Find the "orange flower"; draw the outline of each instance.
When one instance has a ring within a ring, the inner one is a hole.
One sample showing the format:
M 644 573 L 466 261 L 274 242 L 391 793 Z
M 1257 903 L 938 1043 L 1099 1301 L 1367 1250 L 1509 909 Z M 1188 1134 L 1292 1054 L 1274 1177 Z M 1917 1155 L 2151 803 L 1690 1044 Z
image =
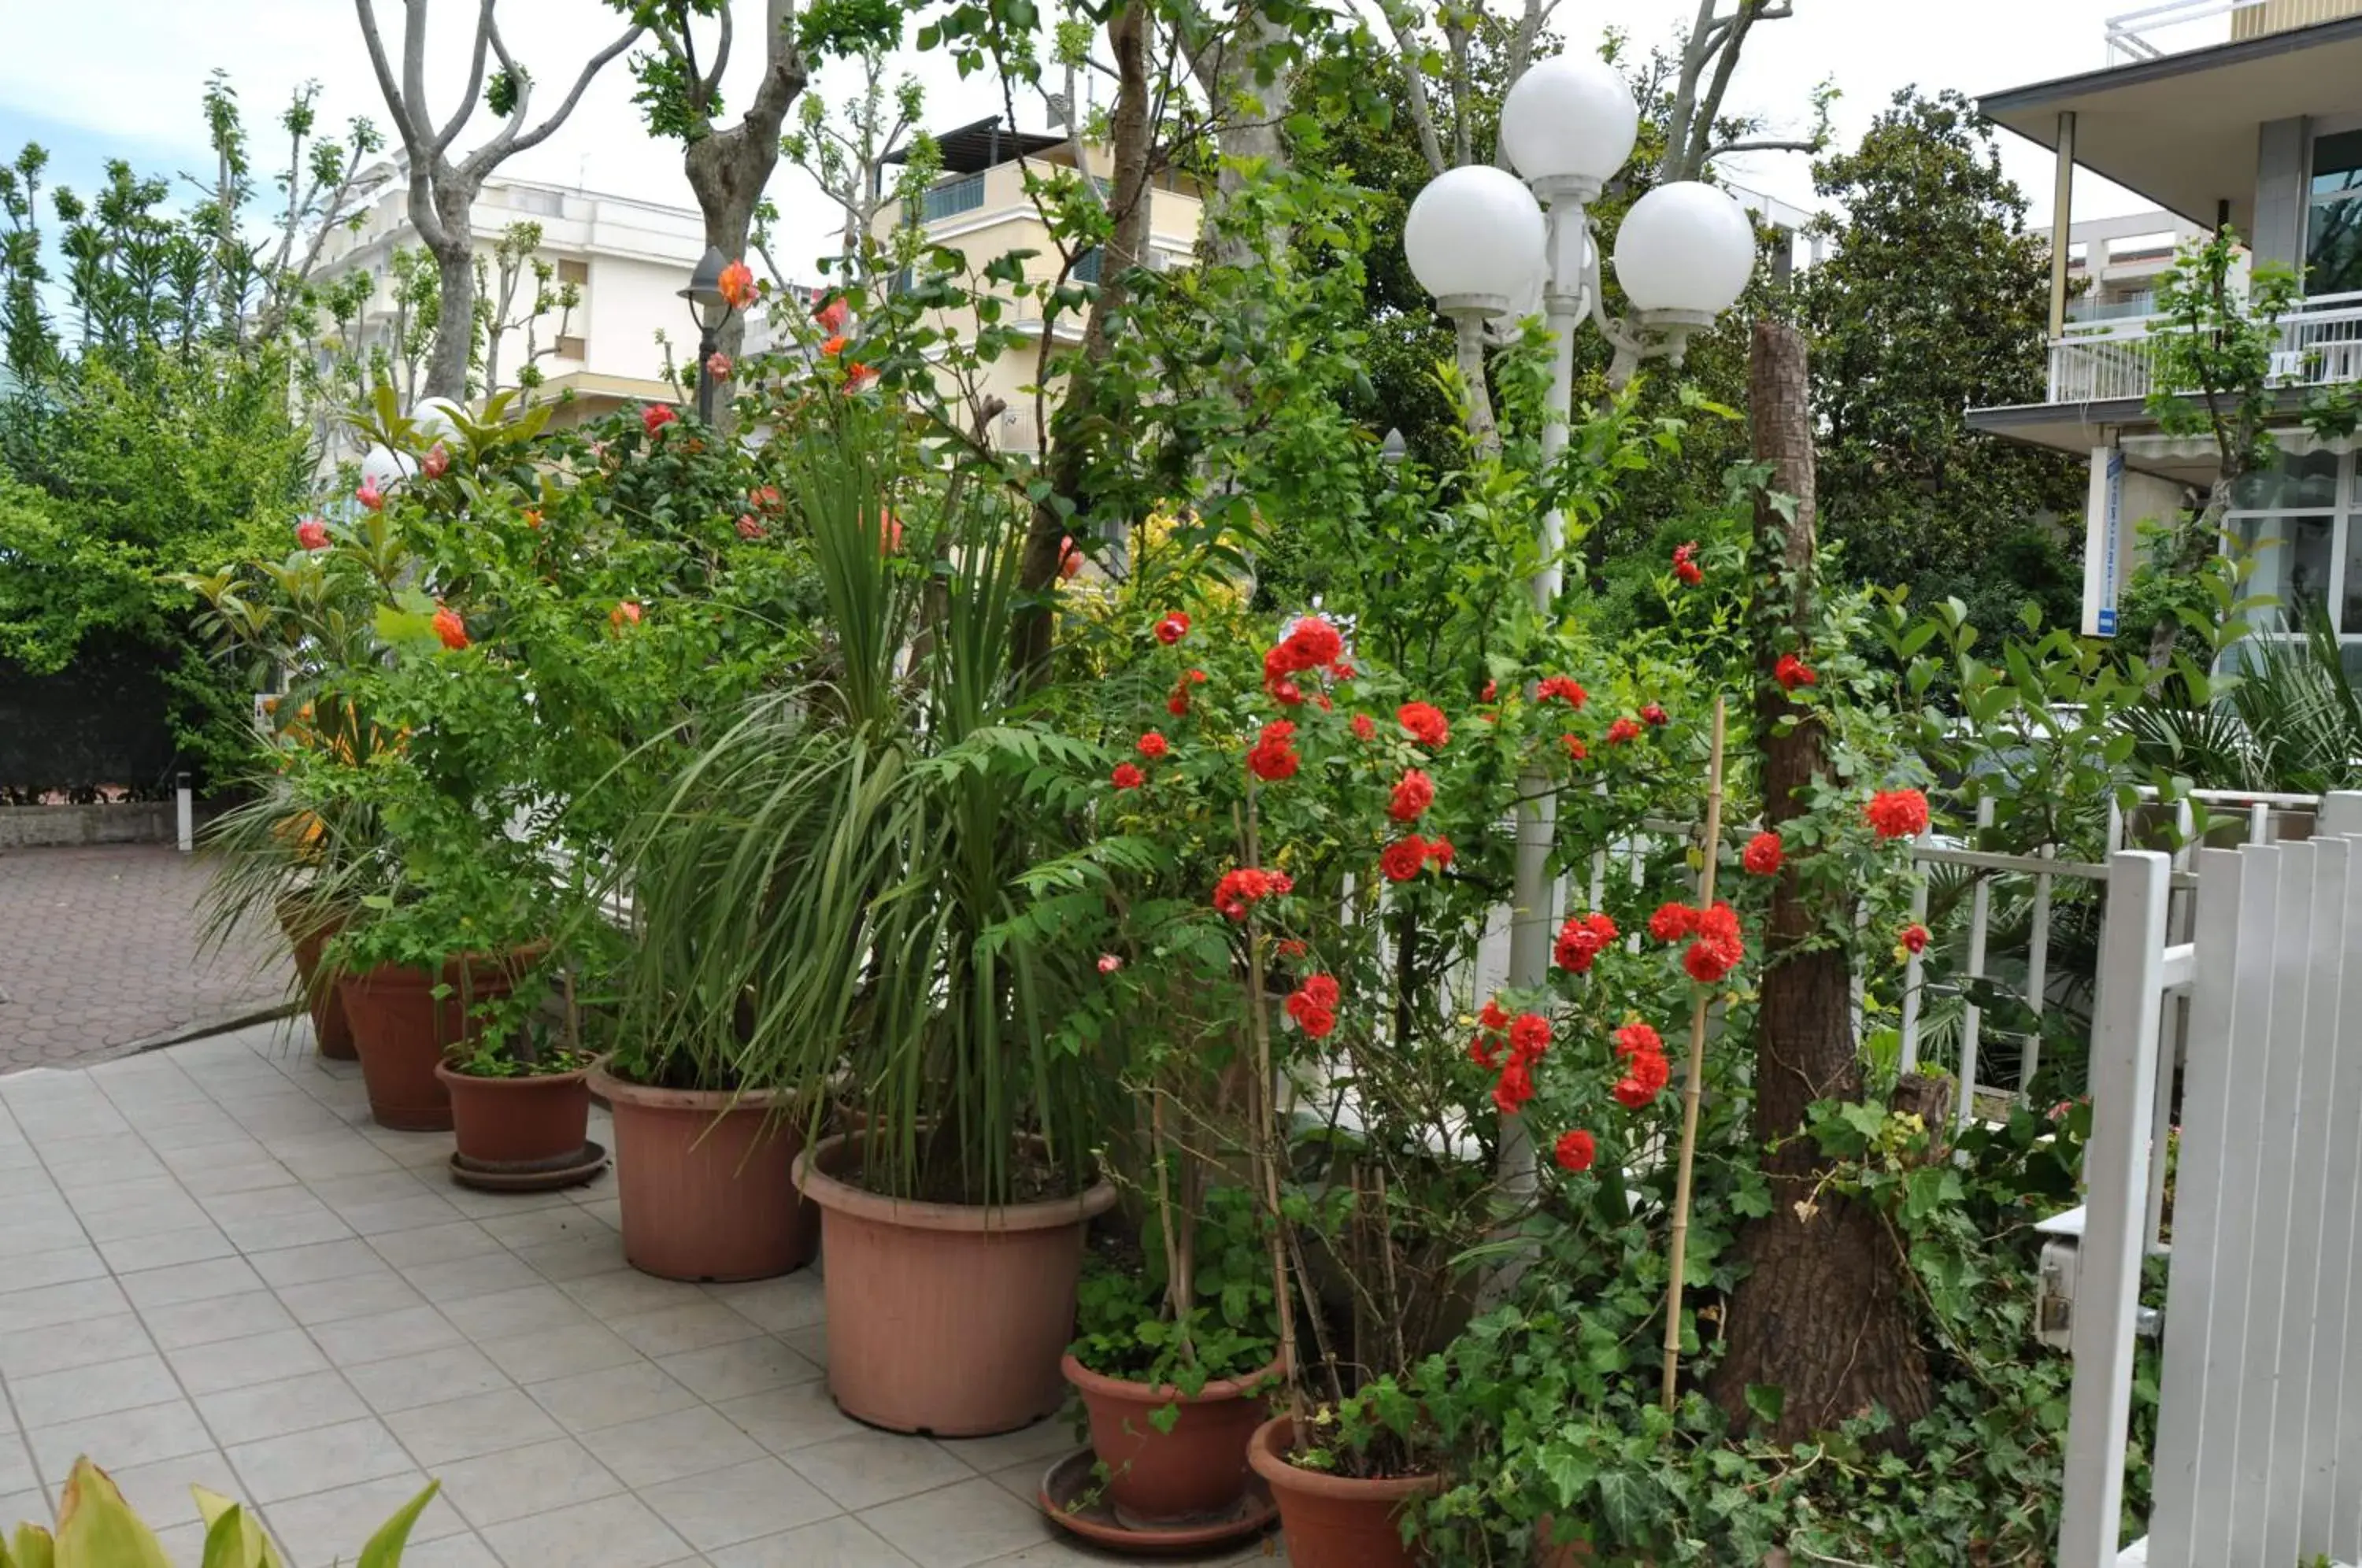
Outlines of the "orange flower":
M 742 259 L 732 261 L 723 268 L 719 277 L 717 286 L 725 302 L 734 309 L 743 309 L 756 298 L 756 280 L 750 267 Z
M 470 645 L 463 618 L 447 606 L 438 603 L 432 619 L 433 629 L 445 646 L 453 650 L 463 650 Z
M 833 357 L 840 355 L 849 345 L 849 339 L 841 334 L 830 336 L 822 346 L 821 351 L 823 356 Z
M 626 624 L 637 625 L 642 618 L 642 607 L 635 602 L 628 601 L 618 602 L 610 613 L 611 625 L 619 631 Z

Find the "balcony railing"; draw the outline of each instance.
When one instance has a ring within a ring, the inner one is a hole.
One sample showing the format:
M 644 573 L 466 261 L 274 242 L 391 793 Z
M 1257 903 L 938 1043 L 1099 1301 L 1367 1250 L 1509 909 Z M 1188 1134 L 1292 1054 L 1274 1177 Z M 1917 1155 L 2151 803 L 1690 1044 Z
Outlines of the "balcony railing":
M 2155 388 L 2153 370 L 2155 345 L 2174 327 L 2164 318 L 2152 316 L 2092 325 L 2053 340 L 2049 352 L 2048 402 L 2062 403 L 2146 398 Z M 2345 293 L 2307 299 L 2280 317 L 2269 376 L 2278 385 L 2315 386 L 2362 381 L 2362 293 Z
M 2105 25 L 2110 66 L 2146 61 L 2229 41 L 2266 36 L 2362 14 L 2362 0 L 2169 0 L 2109 18 Z

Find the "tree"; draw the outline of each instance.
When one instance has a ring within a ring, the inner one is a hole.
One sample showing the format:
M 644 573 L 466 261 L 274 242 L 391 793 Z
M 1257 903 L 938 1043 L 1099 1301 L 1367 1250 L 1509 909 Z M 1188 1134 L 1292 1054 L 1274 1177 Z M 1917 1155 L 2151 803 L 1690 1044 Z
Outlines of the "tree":
M 384 45 L 373 0 L 354 0 L 360 30 L 406 162 L 409 217 L 437 268 L 437 316 L 424 392 L 430 396 L 463 400 L 468 393 L 468 371 L 477 326 L 472 208 L 486 179 L 502 161 L 546 140 L 567 119 L 595 76 L 646 30 L 638 21 L 590 58 L 557 109 L 536 125 L 529 121 L 534 79 L 513 57 L 499 29 L 495 0 L 483 0 L 476 22 L 467 85 L 458 108 L 437 126 L 425 94 L 429 0 L 404 0 L 399 74 Z M 454 162 L 450 149 L 475 113 L 479 93 L 502 124 L 489 139 Z M 498 66 L 487 80 L 488 62 Z
M 818 93 L 807 93 L 798 106 L 798 127 L 781 139 L 781 149 L 790 160 L 805 170 L 843 215 L 839 250 L 840 264 L 848 282 L 857 275 L 857 264 L 875 234 L 877 217 L 904 198 L 903 181 L 889 186 L 882 178 L 883 161 L 911 147 L 923 107 L 923 92 L 916 78 L 906 73 L 889 90 L 884 78 L 889 49 L 872 45 L 855 55 L 862 77 L 859 92 L 849 95 L 833 123 L 826 102 Z M 784 287 L 788 281 L 767 250 L 767 222 L 764 258 L 777 282 Z
M 501 363 L 506 337 L 520 330 L 524 334 L 524 352 L 513 384 L 527 390 L 540 385 L 543 379 L 536 361 L 557 353 L 557 341 L 568 334 L 573 312 L 582 301 L 579 284 L 557 282 L 556 266 L 536 254 L 544 233 L 537 223 L 523 221 L 509 226 L 496 243 L 489 270 L 481 257 L 477 261 L 478 310 L 481 324 L 482 387 L 488 395 L 502 389 Z M 549 344 L 540 342 L 541 323 L 553 311 L 558 318 Z M 529 280 L 533 290 L 522 304 L 517 300 L 518 290 Z
M 1966 98 L 1949 90 L 1929 98 L 1905 87 L 1852 150 L 1815 165 L 1816 191 L 1843 211 L 1820 222 L 1832 251 L 1797 281 L 1797 315 L 1812 335 L 1813 409 L 1818 426 L 1818 508 L 1824 535 L 1845 546 L 1844 569 L 1854 578 L 1970 598 L 1992 573 L 1995 547 L 2046 516 L 2080 515 L 2085 485 L 2083 464 L 2061 454 L 2014 445 L 1967 427 L 1966 409 L 2041 401 L 2047 373 L 2047 245 L 2025 230 L 2025 198 L 2001 171 L 1993 135 Z
M 1827 1165 L 1806 1130 L 1808 1108 L 1818 1099 L 1861 1100 L 1865 1078 L 1851 1024 L 1850 962 L 1844 946 L 1828 940 L 1792 865 L 1774 888 L 1756 1020 L 1753 1129 L 1773 1187 L 1770 1212 L 1748 1222 L 1738 1243 L 1749 1270 L 1728 1302 L 1726 1353 L 1712 1373 L 1711 1393 L 1735 1422 L 1749 1420 L 1754 1387 L 1778 1387 L 1784 1397 L 1770 1434 L 1775 1441 L 1801 1442 L 1878 1405 L 1903 1429 L 1928 1412 L 1934 1397 L 1928 1367 L 1917 1343 L 1905 1266 L 1877 1208 L 1852 1197 L 1821 1190 Z M 1794 326 L 1764 320 L 1754 326 L 1749 394 L 1757 460 L 1768 468 L 1755 513 L 1758 561 L 1757 712 L 1765 824 L 1773 831 L 1811 810 L 1811 794 L 1830 774 L 1822 728 L 1791 704 L 1774 672 L 1779 655 L 1804 646 L 1813 624 L 1816 510 L 1814 443 L 1805 339 Z

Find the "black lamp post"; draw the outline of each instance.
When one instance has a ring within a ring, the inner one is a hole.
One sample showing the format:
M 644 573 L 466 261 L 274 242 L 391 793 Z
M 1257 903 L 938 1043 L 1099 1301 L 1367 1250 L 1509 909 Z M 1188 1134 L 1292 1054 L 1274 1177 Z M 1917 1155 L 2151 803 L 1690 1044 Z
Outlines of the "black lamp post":
M 717 335 L 733 311 L 721 288 L 721 278 L 727 262 L 718 247 L 709 247 L 694 270 L 689 286 L 678 293 L 688 304 L 700 333 L 696 392 L 696 412 L 701 423 L 712 424 L 714 383 L 709 366 L 718 348 Z

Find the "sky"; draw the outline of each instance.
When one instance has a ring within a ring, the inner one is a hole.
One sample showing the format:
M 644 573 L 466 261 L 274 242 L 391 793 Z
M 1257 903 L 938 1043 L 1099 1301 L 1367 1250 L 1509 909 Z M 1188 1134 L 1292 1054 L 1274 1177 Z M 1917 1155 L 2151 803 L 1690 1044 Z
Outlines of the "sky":
M 276 115 L 300 83 L 318 81 L 323 123 L 336 127 L 357 114 L 388 124 L 350 0 L 114 0 L 93 13 L 49 0 L 0 0 L 0 155 L 37 139 L 51 151 L 50 182 L 88 188 L 109 158 L 127 158 L 140 174 L 179 175 L 209 168 L 199 102 L 209 70 L 229 69 L 264 169 L 280 156 Z M 1836 135 L 1849 146 L 1899 88 L 1957 88 L 1972 95 L 2104 66 L 2103 21 L 2138 0 L 1794 0 L 1794 19 L 1760 25 L 1750 39 L 1725 109 L 1765 115 L 1772 129 L 1803 129 L 1812 86 L 1827 77 L 1838 84 Z M 620 61 L 594 82 L 568 124 L 548 141 L 504 165 L 504 171 L 693 207 L 675 143 L 649 138 L 630 98 L 631 82 Z M 590 54 L 622 28 L 605 0 L 501 0 L 502 34 L 538 83 L 537 108 L 556 102 Z M 1572 48 L 1590 48 L 1613 25 L 1642 47 L 1669 40 L 1695 15 L 1695 0 L 1561 0 L 1551 24 Z M 810 178 L 782 160 L 770 192 L 783 211 L 781 264 L 833 250 L 837 223 Z M 977 78 L 962 83 L 945 60 L 909 50 L 901 64 L 927 88 L 927 123 L 939 128 L 962 124 L 1002 108 L 998 85 Z M 465 0 L 427 0 L 441 77 L 430 73 L 428 96 L 439 116 L 456 108 L 475 6 Z M 1774 153 L 1725 160 L 1724 177 L 1801 205 L 1816 206 L 1805 158 Z M 2050 154 L 2002 132 L 2005 166 L 2029 195 L 2035 223 L 2047 223 L 2053 168 Z M 2077 216 L 2141 211 L 2141 200 L 2084 174 L 2077 183 Z M 724 94 L 743 102 L 760 61 L 749 47 L 734 63 Z M 854 86 L 851 66 L 822 70 L 814 85 L 824 96 Z M 392 48 L 401 25 L 402 0 L 376 0 Z M 761 0 L 737 0 L 743 41 L 759 28 Z M 456 145 L 470 148 L 492 128 L 481 109 Z M 1028 129 L 1043 126 L 1039 103 L 1020 105 Z

